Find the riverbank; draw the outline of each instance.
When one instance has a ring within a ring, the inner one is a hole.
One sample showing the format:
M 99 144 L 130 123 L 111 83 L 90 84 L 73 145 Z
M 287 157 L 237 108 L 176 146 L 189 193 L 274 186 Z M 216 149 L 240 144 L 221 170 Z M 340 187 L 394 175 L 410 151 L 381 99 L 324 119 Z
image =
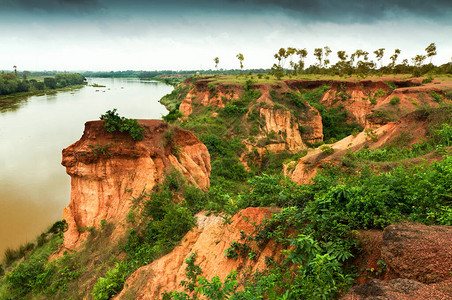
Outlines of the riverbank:
M 0 95 L 0 100 L 19 98 L 34 96 L 39 96 L 58 93 L 57 92 L 74 90 L 79 89 L 87 85 L 85 84 L 80 84 L 78 85 L 73 85 L 62 88 L 53 89 L 37 90 L 29 91 L 25 92 L 21 92 L 5 95 Z

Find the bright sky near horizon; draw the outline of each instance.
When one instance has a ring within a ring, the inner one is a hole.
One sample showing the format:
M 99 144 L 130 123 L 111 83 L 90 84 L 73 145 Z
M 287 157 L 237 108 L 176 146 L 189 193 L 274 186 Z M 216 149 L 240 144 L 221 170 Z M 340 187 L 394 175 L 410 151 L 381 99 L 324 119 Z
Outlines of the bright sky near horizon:
M 313 53 L 314 48 L 329 46 L 333 52 L 330 57 L 334 64 L 337 60 L 335 53 L 339 50 L 346 50 L 348 54 L 360 48 L 371 53 L 378 48 L 386 48 L 383 64 L 387 64 L 395 48 L 401 49 L 400 62 L 405 58 L 409 60 L 417 54 L 425 54 L 424 50 L 430 43 L 435 42 L 438 54 L 432 59 L 435 65 L 451 62 L 452 57 L 452 0 L 421 1 L 417 0 L 363 0 L 359 1 L 345 0 L 283 0 L 279 1 L 263 0 L 175 0 L 163 1 L 127 0 L 0 0 L 0 70 L 11 70 L 14 64 L 21 70 L 93 70 L 186 70 L 214 68 L 213 57 L 220 57 L 219 69 L 240 68 L 236 53 L 244 53 L 244 68 L 270 68 L 275 61 L 273 54 L 281 47 L 307 48 L 308 52 L 307 65 L 316 62 Z M 375 59 L 372 53 L 369 58 Z

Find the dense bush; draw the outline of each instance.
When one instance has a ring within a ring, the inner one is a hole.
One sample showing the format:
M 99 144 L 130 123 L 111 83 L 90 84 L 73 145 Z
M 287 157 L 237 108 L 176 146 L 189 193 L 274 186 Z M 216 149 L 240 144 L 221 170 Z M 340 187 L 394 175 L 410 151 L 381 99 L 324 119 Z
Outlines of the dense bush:
M 0 299 L 20 299 L 27 298 L 30 294 L 47 293 L 51 293 L 56 288 L 63 288 L 65 284 L 61 281 L 64 280 L 63 274 L 56 274 L 54 265 L 59 262 L 48 263 L 48 259 L 53 252 L 60 247 L 63 239 L 60 230 L 55 233 L 48 231 L 42 235 L 49 235 L 45 243 L 34 248 L 27 254 L 26 259 L 21 261 L 11 270 L 6 273 L 4 279 L 4 283 L 6 283 L 6 290 L 2 290 L 2 283 L 0 280 Z M 58 275 L 59 283 L 55 282 Z
M 181 112 L 178 109 L 174 109 L 170 111 L 166 116 L 162 116 L 162 119 L 167 122 L 169 123 L 173 123 L 174 122 L 179 118 L 183 116 Z
M 131 137 L 135 140 L 142 140 L 143 136 L 144 128 L 140 125 L 136 119 L 129 119 L 124 117 L 120 117 L 116 112 L 116 108 L 112 110 L 109 110 L 104 114 L 100 116 L 100 119 L 104 121 L 104 125 L 107 131 L 108 132 L 112 132 L 116 131 L 129 133 Z
M 396 96 L 392 97 L 390 100 L 390 104 L 394 105 L 399 104 L 400 100 L 400 98 Z
M 325 141 L 328 141 L 332 139 L 336 141 L 342 139 L 351 134 L 356 130 L 361 131 L 362 129 L 358 124 L 354 123 L 350 123 L 346 122 L 348 114 L 344 107 L 342 103 L 338 105 L 329 109 L 328 109 L 323 105 L 319 102 L 323 95 L 330 87 L 325 85 L 316 89 L 312 91 L 302 91 L 302 96 L 309 104 L 317 109 L 321 115 L 322 119 L 324 138 Z
M 251 187 L 250 194 L 242 195 L 238 198 L 238 207 L 243 208 L 257 206 L 273 206 L 284 207 L 298 205 L 302 206 L 304 201 L 303 196 L 304 196 L 302 188 L 287 178 L 281 175 L 268 175 L 264 174 L 261 176 L 256 176 L 248 181 Z

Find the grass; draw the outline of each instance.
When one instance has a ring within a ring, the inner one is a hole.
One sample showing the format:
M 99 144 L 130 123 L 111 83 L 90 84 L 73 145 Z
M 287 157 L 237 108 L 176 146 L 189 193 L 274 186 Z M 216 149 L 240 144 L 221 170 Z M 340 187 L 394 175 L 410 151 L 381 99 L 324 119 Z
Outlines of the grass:
M 0 279 L 0 299 L 22 299 L 31 292 L 37 283 L 36 276 L 44 270 L 44 266 L 51 254 L 61 246 L 63 240 L 62 233 L 55 234 L 51 234 L 46 242 L 40 246 L 29 250 L 26 254 L 26 259 L 16 262 L 5 269 L 5 276 Z
M 57 299 L 71 299 L 76 295 L 80 297 L 88 297 L 98 278 L 105 275 L 109 268 L 114 267 L 122 252 L 117 243 L 111 243 L 110 237 L 115 224 L 103 222 L 101 228 L 93 228 L 88 237 L 77 252 L 67 253 L 63 256 L 48 263 L 48 259 L 53 252 L 60 248 L 63 238 L 60 229 L 65 226 L 57 228 L 53 227 L 39 236 L 35 247 L 26 251 L 24 260 L 16 259 L 5 269 L 6 276 L 0 278 L 0 299 L 21 299 L 25 298 L 42 299 L 52 298 Z M 125 240 L 120 238 L 119 245 L 125 245 Z M 22 247 L 12 252 L 21 252 Z
M 255 84 L 263 84 L 267 83 L 276 84 L 284 80 L 330 80 L 345 81 L 343 80 L 352 81 L 359 81 L 363 80 L 363 78 L 357 75 L 346 76 L 332 75 L 319 74 L 315 74 L 285 75 L 281 77 L 281 80 L 279 80 L 273 75 L 267 74 L 263 74 L 261 79 L 255 74 L 251 75 L 245 74 L 241 75 L 228 75 L 212 76 L 210 82 L 216 84 L 239 84 L 244 85 L 248 79 L 252 79 Z M 375 81 L 379 81 L 383 77 L 386 79 L 390 78 L 402 80 L 412 78 L 412 74 L 397 74 L 396 76 L 393 74 L 383 74 L 378 76 L 369 76 L 365 78 L 367 80 Z M 451 81 L 451 78 L 446 76 L 438 77 L 439 78 L 447 78 Z

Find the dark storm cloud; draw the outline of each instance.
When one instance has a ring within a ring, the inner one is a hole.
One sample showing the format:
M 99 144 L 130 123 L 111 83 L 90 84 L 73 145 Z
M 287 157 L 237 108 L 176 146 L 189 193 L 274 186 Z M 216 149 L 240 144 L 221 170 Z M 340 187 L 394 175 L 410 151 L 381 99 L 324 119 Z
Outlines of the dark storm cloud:
M 40 1 L 32 0 L 0 0 L 0 12 L 6 13 L 11 12 L 29 12 L 33 13 L 40 12 L 61 14 L 84 13 L 88 12 L 94 9 L 100 8 L 100 3 L 96 0 L 38 0 Z
M 396 21 L 401 18 L 414 18 L 427 19 L 434 22 L 452 23 L 452 0 L 433 0 L 429 1 L 413 0 L 317 0 L 282 0 L 278 1 L 266 0 L 172 0 L 165 1 L 141 0 L 51 0 L 0 0 L 0 12 L 6 13 L 10 11 L 19 12 L 37 12 L 65 16 L 71 16 L 71 14 L 84 15 L 101 15 L 105 17 L 118 14 L 133 16 L 134 15 L 147 15 L 151 16 L 160 15 L 170 16 L 176 13 L 209 13 L 213 12 L 224 15 L 239 14 L 253 14 L 277 12 L 291 17 L 305 23 L 310 22 L 359 23 L 374 23 L 381 20 L 387 20 Z
M 265 6 L 268 8 L 273 7 L 293 16 L 301 16 L 308 19 L 322 22 L 329 21 L 341 23 L 351 23 L 355 22 L 366 23 L 372 23 L 381 20 L 386 20 L 396 18 L 392 20 L 397 22 L 397 18 L 411 17 L 416 18 L 425 18 L 434 21 L 442 21 L 451 22 L 452 14 L 452 0 L 433 0 L 429 1 L 421 0 L 322 0 L 282 0 L 278 1 L 264 0 L 247 0 L 243 1 L 235 0 L 229 0 L 235 3 L 247 3 L 254 6 Z

